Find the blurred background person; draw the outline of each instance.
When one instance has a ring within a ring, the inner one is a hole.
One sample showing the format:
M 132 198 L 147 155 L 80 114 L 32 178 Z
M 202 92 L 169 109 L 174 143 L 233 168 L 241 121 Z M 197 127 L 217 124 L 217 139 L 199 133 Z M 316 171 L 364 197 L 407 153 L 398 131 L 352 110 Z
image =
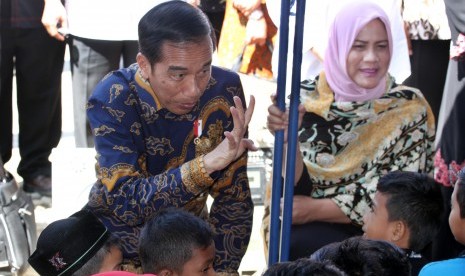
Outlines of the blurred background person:
M 74 130 L 76 147 L 93 147 L 94 143 L 89 123 L 86 117 L 86 103 L 96 85 L 106 74 L 121 67 L 127 67 L 136 61 L 136 56 L 138 52 L 137 31 L 137 25 L 141 17 L 152 7 L 167 0 L 149 0 L 137 1 L 117 0 L 111 1 L 111 6 L 107 1 L 99 0 L 67 0 L 64 7 L 59 0 L 48 0 L 50 8 L 47 12 L 47 29 L 50 35 L 60 35 L 56 26 L 61 26 L 61 35 L 69 35 L 70 51 L 73 91 Z
M 273 80 L 273 75 L 271 65 L 271 60 L 277 31 L 268 14 L 265 1 L 255 0 L 226 0 L 226 6 L 225 17 L 221 36 L 219 41 L 218 50 L 218 65 L 242 73 L 254 76 L 268 80 Z
M 465 246 L 457 242 L 453 236 L 449 226 L 448 217 L 451 206 L 451 195 L 453 191 L 453 185 L 457 179 L 457 174 L 465 165 L 465 109 L 462 107 L 465 102 L 465 6 L 463 0 L 446 0 L 445 5 L 452 38 L 449 63 L 439 117 L 436 139 L 435 172 L 435 178 L 441 185 L 446 211 L 442 221 L 442 227 L 433 248 L 433 260 L 442 260 L 456 257 L 459 252 L 465 250 Z
M 447 19 L 443 0 L 402 0 L 402 15 L 405 26 L 405 30 L 409 44 L 409 49 L 411 68 L 411 75 L 402 83 L 406 85 L 417 88 L 422 92 L 432 109 L 435 119 L 438 120 L 439 113 L 446 75 L 451 34 L 447 23 Z
M 43 8 L 54 4 L 46 1 L 1 0 L 0 5 L 0 120 L 1 127 L 0 136 L 0 151 L 2 160 L 7 163 L 12 156 L 13 140 L 13 109 L 12 105 L 13 77 L 16 76 L 17 101 L 19 132 L 19 151 L 21 158 L 17 170 L 18 174 L 23 178 L 23 189 L 28 192 L 34 192 L 44 196 L 51 197 L 51 163 L 49 159 L 52 149 L 58 145 L 61 135 L 62 114 L 61 105 L 61 75 L 63 70 L 65 47 L 62 37 L 58 35 L 54 36 L 49 35 L 41 21 L 42 15 L 46 13 Z

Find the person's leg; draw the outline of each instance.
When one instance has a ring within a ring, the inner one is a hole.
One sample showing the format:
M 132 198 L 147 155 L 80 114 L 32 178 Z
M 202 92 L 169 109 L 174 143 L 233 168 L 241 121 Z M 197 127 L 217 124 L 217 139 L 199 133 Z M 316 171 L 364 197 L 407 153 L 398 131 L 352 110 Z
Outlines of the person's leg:
M 16 66 L 19 131 L 19 146 L 21 158 L 18 168 L 18 173 L 24 178 L 24 189 L 31 192 L 36 191 L 45 195 L 50 195 L 51 191 L 50 181 L 51 173 L 51 164 L 49 159 L 52 149 L 58 145 L 61 135 L 62 112 L 61 107 L 61 77 L 63 69 L 64 59 L 65 43 L 50 37 L 44 28 L 19 30 L 18 43 L 15 62 Z
M 299 259 L 299 258 L 308 257 L 317 250 L 326 245 L 334 242 L 338 242 L 354 236 L 362 235 L 363 233 L 360 227 L 350 224 L 345 224 L 321 222 L 313 222 L 302 225 L 292 225 L 291 231 L 290 248 L 289 260 L 291 261 Z
M 5 29 L 0 29 L 0 122 L 1 126 L 0 137 L 0 149 L 1 157 L 4 163 L 8 162 L 11 157 L 12 151 L 12 84 L 13 74 L 14 40 L 13 31 Z
M 138 47 L 138 42 L 136 41 L 124 41 L 123 46 L 123 66 L 126 67 L 127 67 L 136 62 L 136 56 L 139 50 Z
M 447 71 L 449 56 L 450 40 L 412 40 L 412 45 L 413 55 L 410 57 L 412 74 L 403 83 L 403 84 L 420 89 L 423 94 L 430 105 L 436 120 L 438 119 Z
M 86 117 L 86 107 L 87 101 L 99 81 L 108 73 L 118 69 L 122 52 L 122 41 L 110 41 L 86 39 L 78 37 L 73 37 L 72 40 L 71 52 L 72 72 L 73 100 L 75 132 L 75 141 L 77 147 L 93 147 L 94 143 L 91 129 Z

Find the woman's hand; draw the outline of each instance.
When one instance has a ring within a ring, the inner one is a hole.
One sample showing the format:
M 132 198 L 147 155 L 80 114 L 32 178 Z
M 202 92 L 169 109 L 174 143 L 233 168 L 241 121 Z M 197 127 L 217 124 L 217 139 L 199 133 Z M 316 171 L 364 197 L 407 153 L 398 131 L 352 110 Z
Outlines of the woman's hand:
M 224 169 L 226 167 L 231 163 L 239 158 L 246 150 L 250 150 L 254 151 L 258 150 L 251 139 L 244 138 L 248 125 L 249 124 L 254 110 L 255 100 L 254 96 L 251 95 L 248 108 L 244 110 L 241 99 L 235 95 L 234 99 L 235 107 L 231 107 L 230 109 L 233 119 L 234 127 L 232 131 L 224 131 L 225 138 L 214 150 L 204 156 L 204 165 L 208 173 Z
M 250 45 L 252 44 L 256 44 L 261 46 L 265 45 L 267 36 L 267 27 L 266 22 L 264 17 L 263 17 L 259 19 L 250 19 L 247 21 L 246 30 L 246 35 L 245 42 Z
M 314 209 L 314 205 L 316 200 L 311 197 L 307 196 L 296 195 L 293 199 L 292 220 L 292 224 L 298 225 L 308 223 L 312 221 L 312 215 L 314 212 L 313 207 Z M 281 210 L 283 210 L 284 202 L 282 198 L 281 201 Z
M 261 4 L 261 0 L 233 0 L 233 7 L 235 8 L 245 16 L 247 17 L 255 10 L 259 8 Z
M 309 196 L 297 195 L 293 196 L 292 220 L 292 224 L 296 225 L 309 223 L 315 221 L 319 221 L 335 223 L 351 223 L 351 221 L 342 211 L 336 204 L 333 200 L 329 199 L 316 199 Z M 282 211 L 284 204 L 283 199 L 281 199 L 280 206 Z
M 287 107 L 285 111 L 281 111 L 276 104 L 276 94 L 273 94 L 271 97 L 273 104 L 268 107 L 267 126 L 268 130 L 274 135 L 275 131 L 284 130 L 284 142 L 287 142 L 287 136 L 289 121 L 289 110 Z M 305 113 L 305 108 L 301 103 L 298 108 L 299 115 L 298 124 L 298 129 L 301 126 L 303 117 Z

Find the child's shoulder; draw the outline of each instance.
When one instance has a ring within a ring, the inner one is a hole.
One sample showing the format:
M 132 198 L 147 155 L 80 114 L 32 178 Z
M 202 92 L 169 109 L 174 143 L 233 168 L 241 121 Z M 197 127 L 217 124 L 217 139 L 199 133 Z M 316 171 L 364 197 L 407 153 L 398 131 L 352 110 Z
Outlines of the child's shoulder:
M 104 272 L 92 275 L 93 276 L 135 276 L 139 274 L 137 274 L 133 273 L 124 271 L 110 271 L 108 272 Z M 144 275 L 138 275 L 140 276 L 157 276 L 153 274 L 142 274 Z
M 449 276 L 462 275 L 465 270 L 465 257 L 461 257 L 442 261 L 433 262 L 428 264 L 424 266 L 420 272 L 419 276 L 440 275 L 447 275 Z

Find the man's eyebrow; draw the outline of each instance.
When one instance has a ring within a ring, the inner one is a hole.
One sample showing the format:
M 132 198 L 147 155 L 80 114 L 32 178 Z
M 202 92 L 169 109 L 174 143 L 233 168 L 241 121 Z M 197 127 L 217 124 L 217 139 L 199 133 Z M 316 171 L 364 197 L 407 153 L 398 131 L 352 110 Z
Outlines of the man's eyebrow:
M 170 66 L 169 65 L 168 70 L 173 71 L 185 71 L 188 69 L 185 67 L 180 66 L 176 66 L 172 65 L 174 66 Z
M 172 65 L 173 66 L 169 66 L 168 69 L 170 71 L 187 71 L 188 69 L 188 68 L 180 66 Z M 206 67 L 211 65 L 212 63 L 212 61 L 210 60 L 208 61 L 202 65 L 202 67 Z

